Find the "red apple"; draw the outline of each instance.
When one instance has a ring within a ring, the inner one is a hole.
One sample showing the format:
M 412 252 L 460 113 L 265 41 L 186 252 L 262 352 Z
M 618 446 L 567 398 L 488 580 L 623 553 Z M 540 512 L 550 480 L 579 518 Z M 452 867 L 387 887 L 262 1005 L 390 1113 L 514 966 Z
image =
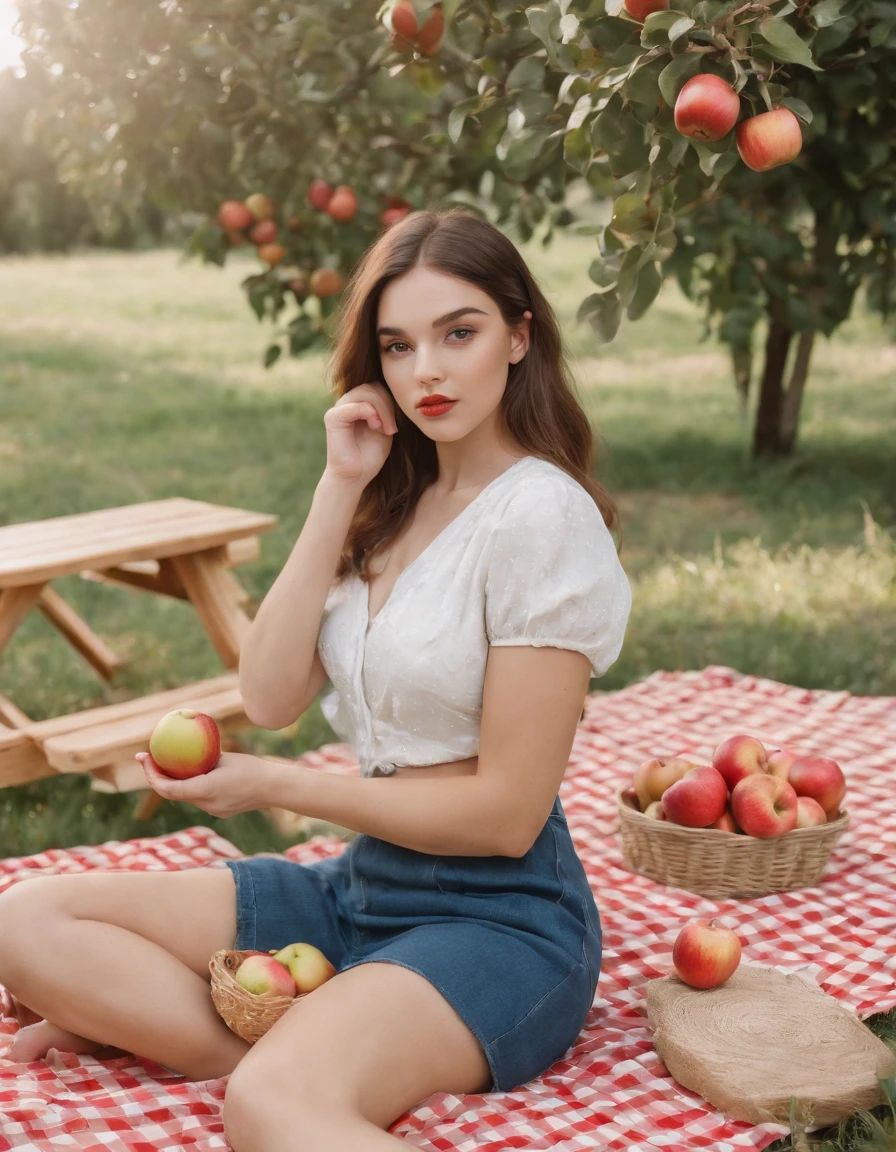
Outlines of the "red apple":
M 738 151 L 744 163 L 754 171 L 765 171 L 789 162 L 799 154 L 802 146 L 802 139 L 799 121 L 793 112 L 784 105 L 746 119 L 736 126 L 736 140 Z
M 358 204 L 357 197 L 351 188 L 345 184 L 336 188 L 325 210 L 332 219 L 341 222 L 348 222 L 356 215 Z
M 788 773 L 788 781 L 798 795 L 810 797 L 817 801 L 828 817 L 836 814 L 845 794 L 846 783 L 843 773 L 838 764 L 833 759 L 814 756 L 806 756 L 795 761 L 791 766 Z
M 336 974 L 337 970 L 321 951 L 309 943 L 298 942 L 289 945 L 277 952 L 273 958 L 288 969 L 299 993 L 304 994 L 315 989 Z
M 275 957 L 261 953 L 256 953 L 244 958 L 234 974 L 235 981 L 252 994 L 259 995 L 275 995 L 293 997 L 297 994 L 296 982 L 287 967 L 277 961 Z
M 698 140 L 714 142 L 723 138 L 736 124 L 740 110 L 740 101 L 737 94 L 728 82 L 715 74 L 705 73 L 694 76 L 683 85 L 676 100 L 674 110 L 674 121 L 676 129 L 685 136 Z
M 163 774 L 176 779 L 185 779 L 204 774 L 214 769 L 220 758 L 221 750 L 220 733 L 214 718 L 191 709 L 178 709 L 164 715 L 155 726 L 149 740 L 149 752 L 155 764 Z
M 797 828 L 818 826 L 827 823 L 827 816 L 824 810 L 817 801 L 807 796 L 798 796 L 797 803 Z
M 255 224 L 250 230 L 249 235 L 251 242 L 258 246 L 269 244 L 275 242 L 277 238 L 278 230 L 276 223 L 272 220 L 263 220 Z
M 689 827 L 707 827 L 720 818 L 726 808 L 728 793 L 724 779 L 716 769 L 711 767 L 691 767 L 684 776 L 665 791 L 662 798 L 664 810 L 668 821 Z
M 712 762 L 714 768 L 722 775 L 728 789 L 732 791 L 743 778 L 749 775 L 767 772 L 768 762 L 766 750 L 758 739 L 745 735 L 735 735 L 724 741 L 715 749 Z
M 275 204 L 271 198 L 261 193 L 255 193 L 246 198 L 245 205 L 249 210 L 256 221 L 270 220 L 275 215 Z
M 708 827 L 736 834 L 739 830 L 734 820 L 730 809 L 727 808 L 718 819 Z
M 734 931 L 721 925 L 715 920 L 698 919 L 690 922 L 681 929 L 673 946 L 673 964 L 680 979 L 696 989 L 708 989 L 717 987 L 726 981 L 738 967 L 741 957 L 741 942 Z
M 651 802 L 661 799 L 667 789 L 682 778 L 694 765 L 683 759 L 665 759 L 655 758 L 640 765 L 634 774 L 633 785 L 643 812 Z
M 271 243 L 258 246 L 257 251 L 259 258 L 273 268 L 285 258 L 286 250 L 283 245 L 276 243 Z
M 669 0 L 624 0 L 624 7 L 626 12 L 635 20 L 642 24 L 646 17 L 650 14 L 657 11 L 667 10 L 669 7 Z
M 666 817 L 662 802 L 658 800 L 650 803 L 644 811 L 644 815 L 650 818 L 665 822 Z
M 314 179 L 309 187 L 308 194 L 308 201 L 311 206 L 318 210 L 323 211 L 326 209 L 334 193 L 334 188 L 326 181 L 322 179 Z
M 768 753 L 768 757 L 769 773 L 786 780 L 791 764 L 796 760 L 800 758 L 800 755 L 786 746 L 783 746 Z
M 239 232 L 250 226 L 254 221 L 254 216 L 243 202 L 230 200 L 222 203 L 218 213 L 218 221 L 223 229 L 229 232 Z
M 401 221 L 410 212 L 410 208 L 385 208 L 380 215 L 380 221 L 384 226 L 389 227 Z
M 731 806 L 733 817 L 745 834 L 761 838 L 773 838 L 792 830 L 797 824 L 797 795 L 789 783 L 769 774 L 755 774 L 742 779 L 735 787 L 731 795 Z

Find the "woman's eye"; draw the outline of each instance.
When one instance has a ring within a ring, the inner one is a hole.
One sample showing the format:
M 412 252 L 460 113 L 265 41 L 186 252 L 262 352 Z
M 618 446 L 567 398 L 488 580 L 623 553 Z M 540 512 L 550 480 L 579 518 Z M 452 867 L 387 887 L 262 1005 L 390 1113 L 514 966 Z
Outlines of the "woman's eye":
M 468 336 L 475 334 L 474 330 L 467 328 L 460 328 L 452 331 L 449 335 L 454 336 L 462 333 Z M 400 346 L 405 348 L 408 346 L 403 342 L 397 341 L 385 346 L 384 351 L 389 352 Z M 460 342 L 469 342 L 465 339 Z

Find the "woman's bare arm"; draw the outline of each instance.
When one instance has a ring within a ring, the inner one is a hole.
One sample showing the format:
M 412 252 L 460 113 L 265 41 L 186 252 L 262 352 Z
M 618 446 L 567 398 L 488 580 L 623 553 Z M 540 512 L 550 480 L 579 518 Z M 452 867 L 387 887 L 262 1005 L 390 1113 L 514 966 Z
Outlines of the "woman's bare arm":
M 277 730 L 294 722 L 301 713 L 311 678 L 322 614 L 346 537 L 363 488 L 330 476 L 325 472 L 316 488 L 305 524 L 286 564 L 265 597 L 240 648 L 239 685 L 247 717 L 261 727 Z

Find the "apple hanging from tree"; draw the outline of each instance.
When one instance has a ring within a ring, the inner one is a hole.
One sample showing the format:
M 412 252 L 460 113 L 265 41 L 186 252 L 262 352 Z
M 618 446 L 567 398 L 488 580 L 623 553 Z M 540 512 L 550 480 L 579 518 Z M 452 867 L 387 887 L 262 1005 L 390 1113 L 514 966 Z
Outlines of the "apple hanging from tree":
M 740 963 L 742 949 L 740 940 L 733 930 L 722 925 L 715 919 L 698 919 L 691 921 L 681 929 L 673 946 L 673 964 L 680 979 L 692 987 L 703 990 L 717 987 L 729 979 Z
M 624 6 L 625 10 L 632 18 L 642 24 L 647 16 L 654 12 L 666 10 L 669 8 L 669 0 L 624 0 Z
M 207 773 L 217 766 L 221 753 L 220 733 L 214 718 L 192 709 L 178 709 L 164 715 L 155 726 L 149 740 L 149 751 L 154 764 L 163 774 L 176 779 L 186 779 Z
M 258 222 L 250 229 L 249 236 L 252 243 L 258 246 L 269 244 L 275 242 L 277 238 L 278 230 L 276 223 L 272 220 L 264 220 Z
M 272 267 L 280 263 L 284 258 L 286 254 L 286 250 L 283 245 L 276 243 L 260 245 L 257 249 L 258 257 L 265 263 Z
M 784 105 L 770 111 L 742 120 L 736 130 L 736 143 L 741 158 L 748 167 L 755 171 L 766 171 L 791 161 L 801 152 L 802 136 L 798 119 L 792 111 Z
M 325 211 L 334 193 L 334 188 L 325 180 L 319 178 L 312 181 L 309 187 L 307 196 L 309 204 L 316 210 Z
M 231 200 L 222 203 L 219 209 L 217 218 L 220 225 L 228 232 L 232 231 L 239 232 L 247 228 L 255 221 L 251 212 L 243 202 Z
M 245 205 L 251 213 L 253 217 L 256 221 L 263 221 L 272 219 L 275 213 L 275 204 L 271 198 L 261 193 L 255 193 L 246 198 Z
M 311 274 L 310 285 L 312 293 L 319 298 L 324 298 L 337 295 L 342 291 L 345 282 L 343 276 L 338 270 L 326 268 L 318 268 Z
M 327 205 L 325 210 L 332 219 L 341 222 L 347 222 L 354 218 L 357 212 L 358 204 L 357 198 L 350 186 L 340 185 L 335 190 Z
M 445 27 L 444 14 L 439 4 L 434 7 L 418 31 L 416 14 L 410 0 L 397 0 L 388 15 L 392 33 L 390 41 L 391 45 L 396 51 L 405 52 L 417 49 L 425 56 L 434 56 L 441 47 Z
M 683 85 L 676 99 L 674 110 L 674 121 L 676 129 L 685 136 L 702 141 L 716 142 L 722 139 L 736 124 L 740 110 L 740 100 L 733 88 L 722 78 L 710 72 L 694 76 Z

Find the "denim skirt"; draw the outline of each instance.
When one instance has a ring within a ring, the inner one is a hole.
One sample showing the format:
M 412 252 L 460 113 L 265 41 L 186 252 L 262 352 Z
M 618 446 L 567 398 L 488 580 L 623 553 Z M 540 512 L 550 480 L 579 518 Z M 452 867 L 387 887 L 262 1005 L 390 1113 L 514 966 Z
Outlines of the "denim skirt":
M 582 1030 L 595 995 L 601 957 L 601 930 L 599 914 L 558 797 L 536 842 L 524 857 L 437 856 L 412 850 L 372 836 L 358 834 L 342 855 L 306 865 L 265 855 L 225 861 L 235 879 L 237 898 L 237 949 L 272 950 L 300 940 L 317 946 L 340 972 L 371 962 L 396 964 L 418 973 L 438 989 L 479 1041 L 492 1072 L 490 1091 L 509 1091 L 539 1076 L 566 1053 Z

